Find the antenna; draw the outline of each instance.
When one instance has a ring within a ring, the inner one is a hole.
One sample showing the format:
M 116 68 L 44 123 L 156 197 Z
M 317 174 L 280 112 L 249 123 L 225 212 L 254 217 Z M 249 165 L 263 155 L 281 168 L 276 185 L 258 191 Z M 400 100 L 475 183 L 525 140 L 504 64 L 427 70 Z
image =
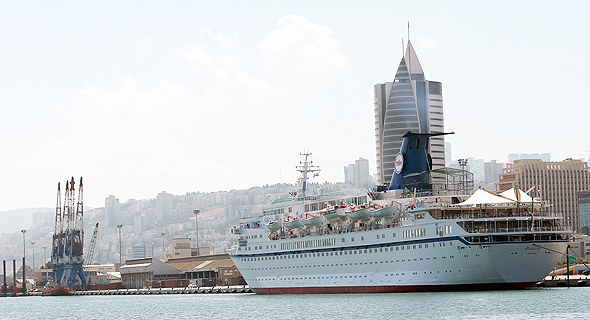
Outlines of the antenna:
M 408 42 L 410 39 L 410 24 L 408 20 Z
M 404 44 L 403 37 L 401 38 L 402 44 L 402 57 L 406 57 L 405 56 Z

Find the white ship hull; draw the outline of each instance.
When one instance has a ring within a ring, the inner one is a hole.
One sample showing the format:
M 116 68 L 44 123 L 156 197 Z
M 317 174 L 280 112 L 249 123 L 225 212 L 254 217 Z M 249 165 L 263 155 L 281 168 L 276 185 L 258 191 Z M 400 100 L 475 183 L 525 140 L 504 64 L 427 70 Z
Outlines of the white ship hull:
M 516 289 L 529 287 L 541 280 L 554 268 L 565 250 L 567 242 L 554 240 L 500 242 L 476 244 L 471 244 L 462 237 L 468 235 L 453 220 L 435 220 L 430 218 L 428 223 L 410 223 L 404 226 L 374 230 L 286 239 L 272 241 L 266 240 L 251 242 L 251 249 L 234 249 L 230 255 L 252 290 L 259 294 L 397 292 Z M 435 234 L 435 227 L 444 225 L 450 226 L 448 230 L 460 230 L 443 236 L 424 236 Z M 425 233 L 415 232 L 409 231 L 423 229 Z M 255 233 L 261 231 L 247 230 Z

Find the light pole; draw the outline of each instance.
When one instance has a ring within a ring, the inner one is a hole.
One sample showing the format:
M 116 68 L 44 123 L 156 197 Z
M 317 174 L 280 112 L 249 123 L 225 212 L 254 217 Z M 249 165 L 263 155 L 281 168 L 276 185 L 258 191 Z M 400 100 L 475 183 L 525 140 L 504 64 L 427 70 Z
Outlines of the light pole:
M 27 257 L 26 256 L 26 246 L 25 235 L 27 231 L 27 230 L 22 229 L 24 230 L 21 230 L 21 232 L 23 235 L 23 258 Z M 23 267 L 24 269 L 24 266 Z
M 467 188 L 466 185 L 466 181 L 465 166 L 467 165 L 468 161 L 468 159 L 458 159 L 458 162 L 461 167 L 462 167 L 462 172 L 463 180 L 462 182 L 464 191 L 465 193 Z
M 201 210 L 198 209 L 194 210 L 195 217 L 196 233 L 196 240 L 197 256 L 201 255 L 200 254 L 199 244 L 198 237 L 198 214 L 201 212 L 199 211 Z
M 164 246 L 164 241 L 166 232 L 161 232 L 162 238 L 162 245 L 163 257 L 163 261 L 165 261 Z
M 32 263 L 33 271 L 34 273 L 36 269 L 35 266 L 35 241 L 31 241 L 33 251 L 32 254 L 33 254 L 32 257 Z
M 44 260 L 43 265 L 44 267 L 47 261 L 46 258 L 46 248 L 49 246 L 45 245 L 43 246 L 44 252 Z
M 22 292 L 24 295 L 26 292 L 26 266 L 25 268 L 26 262 L 26 246 L 25 235 L 27 231 L 27 230 L 22 229 L 21 232 L 23 235 L 23 267 L 22 265 L 23 271 Z M 16 278 L 15 281 L 16 283 Z
M 121 231 L 122 225 L 120 224 L 118 225 L 117 226 L 119 234 L 119 248 L 120 262 L 120 266 L 122 263 L 122 250 L 121 235 Z

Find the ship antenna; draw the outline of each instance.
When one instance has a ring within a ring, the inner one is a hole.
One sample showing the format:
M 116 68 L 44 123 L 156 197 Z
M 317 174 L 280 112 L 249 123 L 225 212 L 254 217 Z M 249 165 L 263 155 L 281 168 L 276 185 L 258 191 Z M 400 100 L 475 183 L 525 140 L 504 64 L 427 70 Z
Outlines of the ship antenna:
M 300 154 L 300 155 L 305 156 L 305 160 L 302 162 L 300 162 L 301 166 L 296 166 L 296 167 L 300 173 L 302 173 L 300 180 L 302 184 L 301 192 L 301 196 L 304 197 L 306 192 L 307 186 L 307 182 L 308 178 L 307 174 L 315 172 L 320 171 L 319 167 L 314 165 L 312 161 L 308 161 L 308 157 L 312 154 L 308 152 L 303 151 L 305 152 Z

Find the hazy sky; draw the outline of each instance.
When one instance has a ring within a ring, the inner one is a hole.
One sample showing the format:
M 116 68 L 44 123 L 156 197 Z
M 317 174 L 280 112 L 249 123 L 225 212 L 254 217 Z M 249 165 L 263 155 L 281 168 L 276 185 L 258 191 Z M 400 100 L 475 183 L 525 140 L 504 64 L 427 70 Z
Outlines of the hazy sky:
M 0 210 L 55 205 L 56 182 L 83 175 L 85 184 L 85 205 L 99 207 L 110 193 L 123 200 L 156 197 L 160 190 L 179 195 L 189 191 L 212 191 L 238 189 L 279 182 L 294 182 L 300 152 L 309 148 L 322 171 L 320 181 L 344 181 L 343 166 L 363 156 L 371 161 L 371 173 L 375 172 L 373 85 L 392 80 L 402 55 L 402 37 L 407 40 L 407 24 L 410 20 L 410 37 L 428 79 L 443 82 L 445 128 L 457 134 L 448 138 L 455 158 L 472 157 L 505 161 L 509 153 L 551 153 L 553 160 L 590 156 L 587 134 L 590 63 L 590 2 L 584 1 L 233 1 L 113 1 L 88 2 L 4 1 L 0 6 Z

